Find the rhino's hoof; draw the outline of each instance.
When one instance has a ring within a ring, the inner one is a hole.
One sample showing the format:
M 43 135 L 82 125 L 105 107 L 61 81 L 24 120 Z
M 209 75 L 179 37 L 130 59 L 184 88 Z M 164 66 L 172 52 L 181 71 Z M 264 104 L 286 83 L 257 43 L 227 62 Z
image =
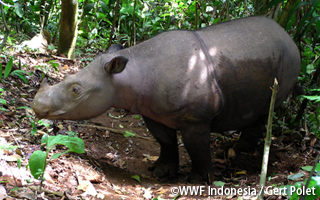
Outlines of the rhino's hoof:
M 198 173 L 191 171 L 190 176 L 189 174 L 188 179 L 187 181 L 194 184 L 199 184 L 203 185 L 208 184 L 210 185 L 213 181 L 214 179 L 212 173 Z
M 176 177 L 177 177 L 178 173 L 178 165 L 170 163 L 166 163 L 156 162 L 154 165 L 148 168 L 151 171 L 153 171 L 153 176 L 159 180 L 162 181 L 167 181 Z

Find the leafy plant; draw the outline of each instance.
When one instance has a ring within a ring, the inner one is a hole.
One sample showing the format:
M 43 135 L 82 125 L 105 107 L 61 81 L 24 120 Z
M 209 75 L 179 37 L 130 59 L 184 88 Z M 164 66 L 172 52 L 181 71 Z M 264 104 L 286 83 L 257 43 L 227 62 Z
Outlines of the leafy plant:
M 139 182 L 140 184 L 141 182 L 140 177 L 138 175 L 135 175 L 131 176 L 131 178 Z
M 58 63 L 53 60 L 51 60 L 47 63 L 50 64 L 51 64 L 52 68 L 56 71 L 58 72 L 59 71 L 58 66 L 59 68 L 59 63 Z
M 124 137 L 135 137 L 135 133 L 132 132 L 128 130 L 126 130 L 123 134 Z
M 72 131 L 67 131 L 69 137 L 78 137 L 78 135 L 79 133 Z
M 44 120 L 40 120 L 37 122 L 39 126 L 45 126 L 47 129 L 50 125 L 50 124 L 45 122 Z
M 28 82 L 24 74 L 29 74 L 26 71 L 22 70 L 16 70 L 12 71 L 13 65 L 13 59 L 12 56 L 8 62 L 7 62 L 4 72 L 3 78 L 5 79 L 10 75 L 15 75 L 17 76 L 21 79 L 27 84 L 28 84 Z M 1 80 L 3 72 L 3 68 L 1 62 L 0 64 L 0 80 Z
M 64 135 L 50 136 L 46 134 L 42 137 L 41 144 L 45 144 L 46 148 L 46 151 L 36 150 L 38 151 L 33 152 L 29 160 L 29 165 L 31 172 L 31 173 L 35 179 L 36 179 L 40 178 L 41 182 L 40 185 L 40 189 L 41 189 L 44 178 L 43 178 L 46 166 L 51 160 L 55 159 L 64 154 L 71 152 L 80 153 L 84 153 L 84 148 L 85 148 L 83 140 L 79 138 L 75 137 L 71 137 Z M 65 146 L 69 148 L 70 149 L 66 151 L 61 153 L 57 153 L 52 155 L 51 158 L 47 159 L 48 156 L 50 151 L 58 144 L 64 145 Z
M 309 126 L 309 129 L 314 132 L 314 133 L 319 139 L 320 135 L 320 105 L 319 107 L 320 99 L 320 88 L 315 88 L 317 89 L 310 89 L 309 92 L 314 94 L 312 95 L 304 95 L 303 98 L 305 98 L 312 102 L 312 107 L 314 107 L 312 112 L 308 112 L 306 115 L 307 117 L 306 119 Z M 318 104 L 319 105 L 314 105 L 314 104 Z
M 0 98 L 0 104 L 7 105 L 7 103 L 5 99 Z M 4 89 L 2 88 L 0 88 L 0 96 L 2 96 Z M 1 106 L 0 109 L 0 110 L 5 111 L 7 110 Z M 0 64 L 1 66 L 1 62 Z
M 47 123 L 46 123 L 42 120 L 40 120 L 37 122 L 33 120 L 31 120 L 31 125 L 32 127 L 31 132 L 31 136 L 33 136 L 37 131 L 37 124 L 40 126 L 45 126 L 47 128 L 51 125 Z
M 37 127 L 34 120 L 32 120 L 31 123 L 32 128 L 31 131 L 31 136 L 33 136 L 37 131 Z
M 10 145 L 12 144 L 6 145 L 4 145 L 0 144 L 0 150 L 6 149 L 7 150 L 14 150 L 18 148 L 18 146 Z
M 320 195 L 320 177 L 318 176 L 314 176 L 316 177 L 312 177 L 308 187 L 306 187 L 307 179 L 306 179 L 302 182 L 296 182 L 295 184 L 282 186 L 279 188 L 286 188 L 286 194 L 288 195 L 287 197 L 291 200 L 297 200 L 300 198 L 302 194 L 306 194 L 305 197 L 306 200 L 310 200 L 317 199 Z
M 281 186 L 280 188 L 286 188 L 286 195 L 287 193 L 289 199 L 292 200 L 296 200 L 300 199 L 311 200 L 318 198 L 320 195 L 320 167 L 320 163 L 318 163 L 319 157 L 319 155 L 316 159 L 315 165 L 313 166 L 306 166 L 300 167 L 305 171 L 311 172 L 310 173 L 309 178 L 304 180 L 303 182 L 299 181 L 294 184 Z M 295 180 L 300 178 L 304 176 L 304 173 L 299 173 L 288 176 L 288 180 Z M 317 176 L 312 176 L 314 172 L 317 172 Z

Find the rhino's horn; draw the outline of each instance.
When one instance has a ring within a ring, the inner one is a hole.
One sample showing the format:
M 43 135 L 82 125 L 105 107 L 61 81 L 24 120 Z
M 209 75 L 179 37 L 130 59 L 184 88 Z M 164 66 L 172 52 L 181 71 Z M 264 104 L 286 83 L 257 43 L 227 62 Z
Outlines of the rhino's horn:
M 44 89 L 44 88 L 48 87 L 47 78 L 44 78 L 41 84 L 40 89 Z

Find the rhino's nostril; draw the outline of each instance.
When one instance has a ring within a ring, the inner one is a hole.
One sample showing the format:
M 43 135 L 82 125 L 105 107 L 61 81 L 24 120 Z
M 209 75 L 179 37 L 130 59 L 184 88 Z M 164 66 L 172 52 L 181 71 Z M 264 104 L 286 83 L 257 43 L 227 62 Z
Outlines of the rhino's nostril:
M 44 103 L 39 101 L 36 99 L 35 99 L 32 104 L 32 108 L 34 111 L 36 115 L 39 119 L 46 118 L 49 114 L 49 110 L 45 107 L 47 107 L 45 103 L 44 105 Z

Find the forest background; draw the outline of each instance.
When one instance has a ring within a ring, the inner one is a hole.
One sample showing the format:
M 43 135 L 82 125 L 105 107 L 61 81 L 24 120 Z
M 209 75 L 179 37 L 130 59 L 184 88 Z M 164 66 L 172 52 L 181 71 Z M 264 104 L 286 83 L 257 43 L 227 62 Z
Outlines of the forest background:
M 167 30 L 180 29 L 194 30 L 221 22 L 244 17 L 262 15 L 270 17 L 279 23 L 289 34 L 295 42 L 300 50 L 302 62 L 300 75 L 298 81 L 306 95 L 296 98 L 293 105 L 286 102 L 283 110 L 275 116 L 275 125 L 280 127 L 285 131 L 294 129 L 291 127 L 302 127 L 306 135 L 312 135 L 316 138 L 320 138 L 320 81 L 319 77 L 320 69 L 320 14 L 320 0 L 224 0 L 220 1 L 200 0 L 164 0 L 160 1 L 148 0 L 34 0 L 27 1 L 18 0 L 0 0 L 0 53 L 0 116 L 1 128 L 6 132 L 17 126 L 22 127 L 22 118 L 30 119 L 32 125 L 26 125 L 29 132 L 38 131 L 43 125 L 32 117 L 21 113 L 17 107 L 17 102 L 25 101 L 30 103 L 36 88 L 38 88 L 42 78 L 50 76 L 52 82 L 58 82 L 66 72 L 70 72 L 70 66 L 77 62 L 81 69 L 98 54 L 105 51 L 113 44 L 121 44 L 126 48 L 130 47 Z M 42 56 L 47 58 L 40 61 L 36 59 Z M 15 93 L 20 90 L 19 95 L 9 95 Z M 32 89 L 25 91 L 26 86 Z M 27 102 L 22 105 L 29 106 Z M 63 64 L 58 60 L 64 60 Z M 32 95 L 28 96 L 29 91 Z

